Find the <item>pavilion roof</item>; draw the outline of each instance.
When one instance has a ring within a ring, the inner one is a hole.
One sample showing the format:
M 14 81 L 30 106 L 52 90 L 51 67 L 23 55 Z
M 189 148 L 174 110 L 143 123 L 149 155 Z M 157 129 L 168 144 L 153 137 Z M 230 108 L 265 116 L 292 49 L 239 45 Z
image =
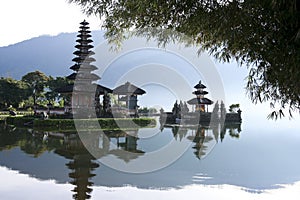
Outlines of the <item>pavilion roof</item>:
M 97 84 L 97 91 L 99 94 L 100 95 L 104 95 L 106 91 L 106 93 L 111 93 L 114 91 L 112 90 L 111 89 L 99 84 Z
M 211 99 L 205 98 L 194 98 L 188 101 L 186 102 L 191 105 L 204 104 L 209 105 L 213 104 L 213 101 L 209 100 Z
M 137 95 L 141 95 L 146 93 L 147 92 L 140 88 L 138 88 L 138 87 L 134 85 L 129 82 L 126 82 L 126 83 L 115 88 L 113 91 L 114 94 L 125 95 L 131 95 L 135 94 Z

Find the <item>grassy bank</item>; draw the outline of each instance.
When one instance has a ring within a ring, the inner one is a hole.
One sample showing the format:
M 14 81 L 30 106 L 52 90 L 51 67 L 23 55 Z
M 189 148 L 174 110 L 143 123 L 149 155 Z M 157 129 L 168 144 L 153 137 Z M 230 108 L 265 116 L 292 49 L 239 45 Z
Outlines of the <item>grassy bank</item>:
M 8 118 L 13 116 L 9 114 L 9 111 L 0 111 L 0 121 L 4 121 Z M 33 115 L 33 112 L 27 111 L 16 111 L 15 114 L 16 112 L 16 116 L 13 117 L 20 117 Z
M 35 119 L 31 116 L 8 116 L 7 118 L 6 116 L 6 120 L 5 118 L 7 124 L 18 126 L 25 126 L 23 125 L 31 122 Z
M 0 115 L 0 121 L 5 121 L 6 119 L 9 115 Z
M 34 129 L 49 130 L 61 130 L 96 129 L 127 129 L 145 127 L 153 127 L 156 123 L 155 119 L 151 118 L 109 118 L 87 119 L 49 119 L 43 120 L 39 119 L 35 119 L 28 117 L 6 117 L 6 123 L 17 126 L 24 126 L 24 124 L 31 122 Z

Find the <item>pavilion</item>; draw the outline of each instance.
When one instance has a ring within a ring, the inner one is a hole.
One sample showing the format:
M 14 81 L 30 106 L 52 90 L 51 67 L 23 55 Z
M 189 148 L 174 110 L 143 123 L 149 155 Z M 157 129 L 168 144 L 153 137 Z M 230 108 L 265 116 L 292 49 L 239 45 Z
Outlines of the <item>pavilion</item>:
M 142 95 L 146 93 L 143 89 L 139 88 L 131 83 L 130 82 L 126 82 L 126 83 L 117 87 L 113 90 L 113 94 L 117 95 L 118 97 L 118 101 L 124 101 L 125 103 L 127 115 L 131 117 L 136 117 L 138 116 L 138 112 L 137 97 L 138 95 Z

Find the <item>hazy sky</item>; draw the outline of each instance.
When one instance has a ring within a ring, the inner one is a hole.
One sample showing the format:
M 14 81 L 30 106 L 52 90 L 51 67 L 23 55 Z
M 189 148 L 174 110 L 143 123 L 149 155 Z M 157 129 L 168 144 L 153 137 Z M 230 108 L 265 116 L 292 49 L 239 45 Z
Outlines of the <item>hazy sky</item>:
M 63 32 L 77 32 L 78 30 L 79 23 L 85 19 L 90 23 L 91 30 L 99 30 L 101 25 L 101 20 L 94 16 L 88 17 L 82 13 L 80 7 L 74 4 L 69 4 L 67 0 L 0 0 L 0 22 L 1 26 L 0 31 L 0 47 L 5 46 L 43 35 L 56 35 Z M 245 98 L 245 89 L 244 91 L 245 81 L 244 79 L 247 74 L 247 69 L 244 67 L 239 69 L 235 63 L 225 65 L 222 63 L 215 62 L 216 67 L 221 75 L 225 91 L 226 97 L 229 103 L 242 103 L 246 100 L 243 105 L 249 105 L 249 99 Z M 269 111 L 268 106 L 264 105 L 255 106 L 252 104 L 251 106 L 257 110 L 263 111 L 257 107 L 266 108 L 263 115 L 265 118 Z M 245 107 L 242 109 L 246 110 Z
M 87 19 L 90 24 L 91 29 L 100 29 L 101 20 L 94 16 L 88 17 L 82 13 L 80 7 L 74 4 L 70 4 L 65 0 L 0 0 L 0 22 L 1 26 L 0 31 L 0 46 L 5 46 L 42 35 L 56 35 L 62 32 L 74 32 L 78 31 L 78 25 L 83 19 Z

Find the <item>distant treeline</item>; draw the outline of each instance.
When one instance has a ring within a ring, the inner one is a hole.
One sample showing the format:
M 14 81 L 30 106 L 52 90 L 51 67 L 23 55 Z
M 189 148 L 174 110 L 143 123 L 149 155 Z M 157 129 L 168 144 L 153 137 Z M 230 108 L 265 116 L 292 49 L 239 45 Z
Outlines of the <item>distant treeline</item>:
M 32 110 L 35 104 L 38 107 L 46 107 L 50 104 L 55 107 L 63 107 L 65 99 L 66 101 L 67 96 L 59 94 L 56 90 L 66 85 L 71 82 L 64 77 L 55 77 L 45 75 L 43 72 L 37 71 L 33 71 L 35 72 L 30 72 L 23 76 L 20 80 L 16 80 L 12 78 L 8 77 L 0 77 L 0 110 L 14 110 L 18 109 L 25 110 Z

